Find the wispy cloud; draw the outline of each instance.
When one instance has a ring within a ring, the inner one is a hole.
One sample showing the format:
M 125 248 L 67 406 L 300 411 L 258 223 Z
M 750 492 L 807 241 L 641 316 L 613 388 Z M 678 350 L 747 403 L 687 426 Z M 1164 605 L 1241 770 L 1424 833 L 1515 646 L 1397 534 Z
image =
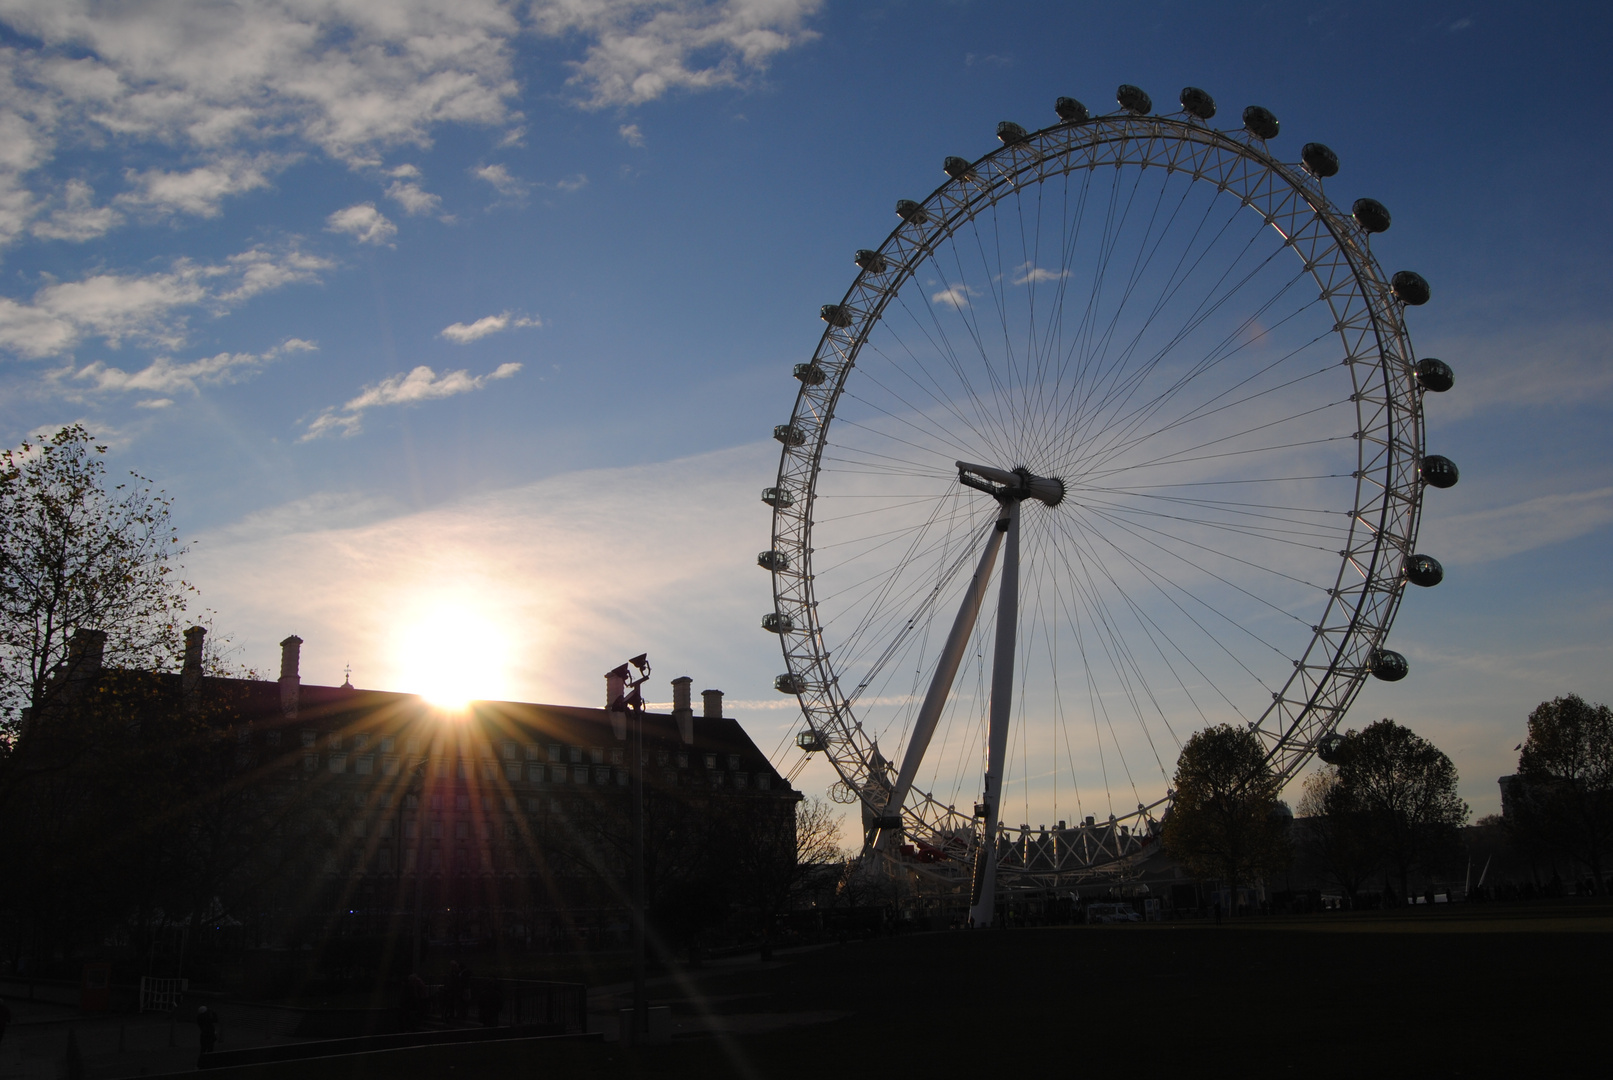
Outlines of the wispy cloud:
M 619 126 L 618 131 L 621 138 L 632 147 L 642 147 L 646 144 L 643 133 L 637 124 L 624 124 Z
M 42 239 L 53 239 L 81 242 L 103 235 L 122 222 L 123 216 L 111 206 L 96 206 L 92 187 L 82 180 L 70 179 L 65 184 L 60 202 L 48 217 L 35 222 L 31 230 L 33 235 Z
M 232 155 L 186 171 L 148 170 L 144 172 L 126 171 L 125 176 L 132 187 L 114 200 L 121 206 L 162 216 L 181 213 L 207 218 L 218 216 L 225 197 L 268 187 L 270 182 L 268 174 L 289 164 L 295 158 L 288 155 L 261 155 L 254 157 Z
M 414 404 L 453 396 L 481 389 L 491 381 L 511 377 L 523 368 L 521 363 L 505 363 L 487 375 L 473 376 L 466 370 L 450 371 L 438 376 L 430 367 L 422 365 L 405 374 L 391 376 L 363 389 L 360 394 L 338 408 L 328 408 L 311 421 L 299 441 L 306 442 L 335 432 L 348 437 L 361 431 L 363 413 L 374 408 Z
M 404 212 L 412 216 L 436 212 L 441 204 L 441 198 L 437 195 L 426 191 L 416 182 L 405 180 L 395 180 L 386 190 L 386 195 L 403 207 Z
M 99 391 L 169 394 L 182 391 L 197 394 L 201 384 L 219 384 L 239 381 L 284 355 L 315 350 L 317 346 L 303 339 L 292 338 L 260 354 L 222 352 L 213 356 L 181 363 L 167 357 L 159 357 L 142 370 L 130 372 L 96 361 L 72 373 L 73 380 Z M 171 399 L 137 402 L 140 407 L 159 408 L 172 404 Z
M 470 170 L 473 175 L 491 185 L 502 195 L 512 198 L 518 198 L 526 194 L 528 190 L 527 184 L 510 174 L 506 167 L 500 163 L 478 167 L 474 167 Z
M 1441 560 L 1455 564 L 1479 564 L 1578 538 L 1613 523 L 1613 487 L 1602 487 L 1590 490 L 1542 495 L 1510 504 L 1462 514 L 1426 517 L 1421 540 L 1424 549 L 1437 552 Z
M 569 177 L 553 182 L 552 187 L 557 190 L 568 193 L 580 190 L 588 185 L 588 177 L 582 173 L 577 173 Z
M 932 293 L 930 298 L 932 303 L 948 305 L 956 309 L 961 309 L 969 304 L 969 297 L 973 295 L 975 291 L 964 285 L 960 284 Z
M 373 203 L 366 202 L 350 206 L 332 213 L 327 217 L 327 231 L 352 235 L 359 243 L 378 245 L 388 244 L 397 231 L 397 227 L 378 210 Z
M 174 349 L 183 344 L 186 327 L 185 308 L 206 308 L 219 315 L 245 299 L 293 283 L 312 282 L 333 263 L 295 248 L 276 250 L 258 246 L 211 265 L 178 259 L 170 271 L 141 275 L 99 274 L 74 282 L 53 283 L 37 291 L 29 303 L 0 297 L 0 347 L 25 357 L 38 358 L 65 353 L 85 337 L 100 337 L 115 348 L 128 338 Z
M 1054 281 L 1069 277 L 1071 272 L 1067 270 L 1057 271 L 1037 267 L 1028 262 L 1021 265 L 1011 281 L 1016 286 Z
M 495 333 L 512 328 L 539 327 L 543 324 L 537 317 L 513 316 L 508 310 L 499 314 L 486 316 L 470 323 L 457 322 L 443 329 L 439 336 L 459 344 L 466 344 Z

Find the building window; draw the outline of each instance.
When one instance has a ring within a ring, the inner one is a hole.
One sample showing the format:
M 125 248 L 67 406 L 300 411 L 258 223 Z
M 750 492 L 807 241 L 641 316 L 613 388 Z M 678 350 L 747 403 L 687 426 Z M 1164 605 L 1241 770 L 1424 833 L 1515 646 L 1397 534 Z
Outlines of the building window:
M 413 819 L 406 819 L 404 822 L 404 838 L 407 840 L 414 840 L 418 838 L 418 822 Z
M 602 766 L 594 768 L 594 779 L 597 784 L 606 784 L 610 783 L 612 770 L 607 766 Z
M 468 794 L 460 794 L 456 796 L 455 805 L 456 810 L 461 813 L 468 812 L 470 808 L 470 798 Z
M 343 745 L 343 739 L 341 733 L 337 732 L 333 732 L 328 735 L 328 744 L 331 749 L 340 749 Z
M 431 810 L 436 811 L 440 811 L 443 806 L 442 796 L 434 792 L 429 798 L 429 805 Z
M 366 754 L 356 758 L 355 765 L 355 770 L 358 775 L 370 775 L 373 770 L 374 756 Z
M 556 765 L 551 768 L 551 778 L 554 783 L 565 783 L 567 779 L 567 767 L 563 765 Z
M 277 730 L 272 730 L 264 733 L 264 741 L 267 746 L 278 746 L 280 743 L 280 732 Z
M 485 780 L 494 780 L 498 778 L 499 774 L 498 764 L 496 760 L 484 760 L 482 764 L 482 778 Z
M 714 772 L 710 774 L 710 782 L 713 787 L 719 787 L 723 786 L 723 774 L 720 772 Z
M 389 753 L 394 752 L 396 741 L 395 737 L 391 736 L 384 736 L 381 740 L 381 750 L 385 753 Z
M 390 872 L 392 869 L 392 852 L 390 848 L 382 847 L 379 852 L 379 869 L 383 872 Z
M 517 758 L 519 754 L 517 744 L 512 741 L 505 741 L 502 745 L 502 756 L 507 760 L 513 760 Z
M 429 854 L 429 866 L 430 870 L 439 872 L 443 869 L 442 856 L 442 851 L 438 848 L 432 848 Z
M 682 768 L 688 767 L 689 759 L 689 755 L 685 752 L 678 752 L 676 755 L 676 763 L 677 767 Z
M 534 783 L 542 783 L 546 778 L 546 767 L 541 764 L 529 764 L 527 769 L 528 779 Z
M 569 759 L 574 764 L 583 762 L 583 749 L 580 747 L 569 747 Z
M 737 771 L 734 775 L 734 785 L 736 789 L 743 789 L 747 787 L 747 783 L 748 777 L 746 773 Z
M 353 835 L 358 838 L 365 838 L 367 835 L 367 821 L 361 817 L 352 821 L 353 829 Z
M 382 819 L 379 825 L 379 837 L 389 839 L 393 837 L 394 829 L 394 822 L 392 818 Z
M 300 732 L 301 738 L 301 743 L 304 748 L 310 748 L 314 747 L 316 740 L 316 733 L 311 730 L 305 729 Z
M 552 762 L 560 762 L 564 760 L 564 747 L 558 744 L 554 744 L 549 747 L 549 760 Z
M 525 758 L 529 761 L 534 761 L 541 760 L 541 750 L 539 745 L 529 743 L 524 746 Z
M 602 764 L 605 759 L 605 752 L 603 747 L 591 747 L 589 752 L 592 763 L 596 764 Z
M 573 779 L 575 783 L 584 784 L 588 782 L 588 767 L 580 764 L 573 766 Z
M 759 790 L 769 790 L 771 785 L 771 777 L 767 774 L 763 773 L 757 775 L 756 781 L 756 785 Z
M 354 749 L 359 750 L 367 749 L 369 745 L 370 737 L 366 732 L 355 735 L 353 743 Z
M 629 781 L 629 770 L 624 768 L 617 768 L 615 771 L 616 778 L 618 785 L 626 785 Z
M 338 774 L 346 772 L 346 754 L 333 753 L 329 755 L 328 762 L 330 772 Z
M 469 763 L 462 758 L 457 760 L 456 767 L 456 774 L 458 779 L 466 780 L 470 778 L 469 773 Z
M 398 776 L 399 768 L 398 758 L 394 755 L 388 755 L 383 758 L 383 775 L 388 776 Z
M 406 748 L 409 753 L 418 753 L 420 749 L 420 737 L 411 734 L 406 741 Z
M 318 761 L 317 754 L 309 753 L 305 753 L 303 760 L 304 771 L 309 772 L 313 772 L 317 770 L 317 765 Z
M 704 758 L 705 768 L 710 769 L 717 769 L 717 754 L 706 754 Z
M 664 775 L 664 781 L 667 787 L 676 787 L 678 783 L 678 774 L 675 770 L 667 769 Z
M 658 766 L 665 767 L 669 764 L 670 756 L 668 751 L 661 750 L 656 753 L 656 763 Z
M 619 765 L 623 763 L 624 757 L 624 751 L 619 748 L 613 748 L 610 752 L 610 760 L 612 764 Z
M 741 762 L 740 756 L 736 754 L 732 754 L 728 756 L 728 768 L 731 770 L 735 770 L 739 769 Z
M 507 780 L 514 782 L 520 781 L 522 774 L 522 767 L 519 761 L 512 760 L 506 763 L 505 770 L 505 775 Z
M 470 822 L 462 820 L 455 823 L 455 835 L 456 839 L 468 839 L 470 834 Z

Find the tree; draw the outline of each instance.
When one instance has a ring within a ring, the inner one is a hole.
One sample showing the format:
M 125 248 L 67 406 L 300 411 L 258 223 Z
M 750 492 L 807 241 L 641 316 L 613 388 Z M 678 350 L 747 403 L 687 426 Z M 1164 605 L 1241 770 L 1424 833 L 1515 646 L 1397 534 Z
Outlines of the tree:
M 190 586 L 182 580 L 179 561 L 185 552 L 169 519 L 170 501 L 144 478 L 131 472 L 129 481 L 107 488 L 103 456 L 106 452 L 81 425 L 72 424 L 41 440 L 0 452 L 0 757 L 10 754 L 22 732 L 22 709 L 39 716 L 66 683 L 60 676 L 70 660 L 70 643 L 78 629 L 104 631 L 107 663 L 132 668 L 168 668 Z
M 1196 876 L 1224 880 L 1235 899 L 1238 886 L 1285 864 L 1288 856 L 1283 818 L 1277 806 L 1281 783 L 1272 773 L 1258 738 L 1247 728 L 1224 724 L 1198 731 L 1184 745 L 1175 770 L 1173 804 L 1164 822 L 1163 843 L 1167 854 L 1183 863 Z
M 1349 731 L 1336 751 L 1340 806 L 1363 816 L 1386 865 L 1397 872 L 1403 895 L 1409 895 L 1410 873 L 1415 866 L 1430 872 L 1453 857 L 1459 845 L 1457 829 L 1468 819 L 1468 806 L 1458 795 L 1458 772 L 1449 758 L 1431 743 L 1387 717 L 1359 732 Z
M 1361 806 L 1353 791 L 1342 785 L 1337 767 L 1326 765 L 1306 779 L 1299 803 L 1299 815 L 1306 820 L 1306 827 L 1311 846 L 1323 865 L 1353 905 L 1370 875 L 1382 865 L 1381 853 L 1373 837 L 1371 817 Z
M 1517 779 L 1508 795 L 1521 838 L 1540 848 L 1561 850 L 1590 869 L 1596 891 L 1603 892 L 1604 858 L 1613 846 L 1613 710 L 1602 704 L 1591 704 L 1572 694 L 1541 703 L 1528 717 L 1528 734 L 1520 755 Z

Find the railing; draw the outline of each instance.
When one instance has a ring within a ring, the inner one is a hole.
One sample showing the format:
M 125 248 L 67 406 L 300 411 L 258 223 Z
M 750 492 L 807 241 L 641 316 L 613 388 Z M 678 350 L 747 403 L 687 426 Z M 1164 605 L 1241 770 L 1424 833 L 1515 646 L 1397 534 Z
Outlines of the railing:
M 426 1013 L 427 1018 L 444 1023 L 480 1022 L 488 1026 L 559 1024 L 569 1033 L 587 1031 L 586 986 L 579 983 L 472 977 L 465 986 L 456 987 L 450 984 L 432 986 Z
M 142 976 L 140 983 L 139 998 L 139 1011 L 170 1011 L 177 1008 L 181 995 L 188 989 L 188 980 L 181 978 L 158 978 Z

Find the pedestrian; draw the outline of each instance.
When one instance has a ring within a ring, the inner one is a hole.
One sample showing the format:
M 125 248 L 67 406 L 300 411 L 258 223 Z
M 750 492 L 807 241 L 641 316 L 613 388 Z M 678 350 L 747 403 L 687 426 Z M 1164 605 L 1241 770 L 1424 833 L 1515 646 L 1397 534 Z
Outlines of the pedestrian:
M 218 1015 L 207 1006 L 203 1005 L 198 1008 L 196 1020 L 199 1030 L 201 1055 L 213 1053 L 217 1038 Z

